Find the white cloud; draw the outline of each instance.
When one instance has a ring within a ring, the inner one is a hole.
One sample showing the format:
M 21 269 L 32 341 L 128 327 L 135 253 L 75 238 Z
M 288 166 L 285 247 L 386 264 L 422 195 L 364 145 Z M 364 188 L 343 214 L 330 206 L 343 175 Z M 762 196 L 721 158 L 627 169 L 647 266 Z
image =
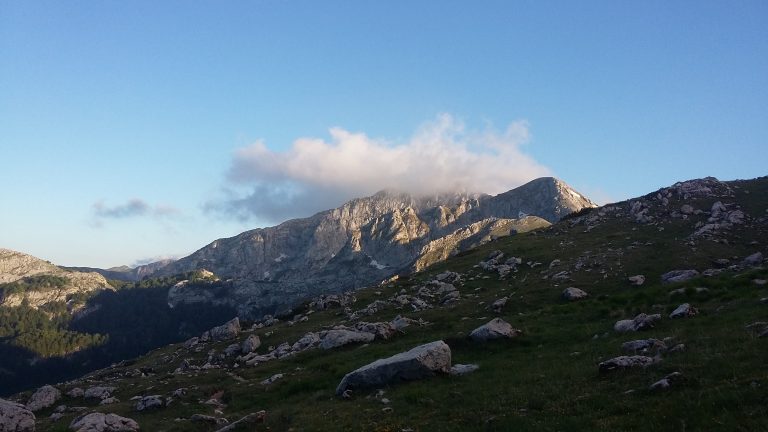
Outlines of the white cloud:
M 242 219 L 254 217 L 264 221 L 278 222 L 290 217 L 307 216 L 314 212 L 334 207 L 351 198 L 369 195 L 386 188 L 421 194 L 462 190 L 495 194 L 511 189 L 537 177 L 549 175 L 551 171 L 523 152 L 522 148 L 530 139 L 529 127 L 526 121 L 514 121 L 502 132 L 489 127 L 481 131 L 468 130 L 462 122 L 446 113 L 421 126 L 407 142 L 395 143 L 369 137 L 363 133 L 354 133 L 338 127 L 330 129 L 330 140 L 318 138 L 298 138 L 287 151 L 272 151 L 261 140 L 236 151 L 228 173 L 224 199 L 206 204 L 206 208 Z

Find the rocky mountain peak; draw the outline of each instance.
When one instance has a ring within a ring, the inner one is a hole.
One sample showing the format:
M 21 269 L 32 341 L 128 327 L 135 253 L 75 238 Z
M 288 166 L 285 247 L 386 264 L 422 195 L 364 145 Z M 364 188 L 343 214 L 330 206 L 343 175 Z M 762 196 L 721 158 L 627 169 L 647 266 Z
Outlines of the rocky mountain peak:
M 239 307 L 245 316 L 249 315 L 248 309 L 273 310 L 301 299 L 325 292 L 330 293 L 377 283 L 397 273 L 425 267 L 469 247 L 483 243 L 500 236 L 541 227 L 581 208 L 595 206 L 592 202 L 555 178 L 537 179 L 520 187 L 496 196 L 464 192 L 415 195 L 395 190 L 383 190 L 371 196 L 351 200 L 337 208 L 318 213 L 308 218 L 290 220 L 274 227 L 254 229 L 231 238 L 217 240 L 189 256 L 161 268 L 155 275 L 170 275 L 206 268 L 225 279 L 232 279 L 235 286 L 230 296 L 207 296 L 184 289 L 172 291 L 169 303 L 208 300 L 221 301 Z M 529 215 L 536 217 L 520 223 L 511 222 Z

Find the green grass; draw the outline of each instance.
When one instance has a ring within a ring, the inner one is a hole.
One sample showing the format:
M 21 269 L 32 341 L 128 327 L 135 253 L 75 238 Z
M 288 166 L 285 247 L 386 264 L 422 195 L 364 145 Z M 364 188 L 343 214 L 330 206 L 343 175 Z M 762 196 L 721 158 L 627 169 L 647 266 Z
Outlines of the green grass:
M 678 268 L 710 269 L 713 259 L 745 256 L 768 245 L 768 224 L 734 228 L 727 234 L 728 244 L 698 239 L 693 247 L 685 243 L 697 222 L 705 215 L 653 225 L 638 225 L 625 220 L 608 219 L 590 232 L 568 220 L 549 229 L 498 240 L 392 284 L 359 291 L 353 310 L 417 286 L 447 268 L 465 275 L 461 302 L 416 313 L 389 308 L 364 321 L 390 320 L 398 314 L 431 322 L 426 327 L 411 326 L 391 340 L 327 351 L 315 350 L 285 359 L 232 370 L 241 381 L 218 369 L 187 376 L 170 375 L 183 358 L 194 357 L 193 363 L 201 365 L 208 349 L 190 356 L 178 344 L 153 351 L 128 367 L 96 372 L 91 377 L 92 382 L 110 382 L 119 387 L 119 405 L 93 408 L 132 417 L 147 431 L 211 431 L 217 427 L 173 420 L 197 413 L 213 415 L 213 408 L 200 403 L 221 389 L 226 393 L 224 415 L 232 421 L 254 411 L 267 410 L 267 422 L 240 430 L 349 431 L 533 431 L 634 430 L 679 431 L 706 430 L 741 431 L 768 430 L 768 370 L 765 366 L 768 338 L 758 339 L 744 328 L 749 322 L 768 321 L 768 306 L 757 301 L 768 296 L 768 288 L 751 282 L 757 278 L 768 279 L 768 270 L 761 269 L 697 279 L 676 285 L 660 285 L 660 274 Z M 356 391 L 350 401 L 334 397 L 334 390 L 344 374 L 370 362 L 440 338 L 450 345 L 454 363 L 478 363 L 481 369 L 463 377 L 441 377 L 385 387 L 386 406 L 376 396 L 376 390 Z M 661 362 L 646 369 L 598 375 L 597 363 L 621 354 L 621 342 L 647 337 L 671 337 L 687 346 L 684 352 L 666 354 Z M 257 332 L 263 340 L 259 352 L 345 319 L 338 309 L 311 314 L 309 321 L 290 326 L 283 323 Z M 495 316 L 486 306 L 501 296 L 511 297 L 500 316 L 524 332 L 518 339 L 484 344 L 471 343 L 465 335 Z M 495 249 L 544 265 L 531 269 L 526 266 L 506 280 L 472 267 Z M 735 200 L 754 218 L 764 216 L 768 203 L 768 180 L 761 179 L 740 185 Z M 128 398 L 142 394 L 168 394 L 179 387 L 188 387 L 188 395 L 164 409 L 147 413 L 134 412 Z M 640 312 L 661 313 L 664 319 L 654 328 L 642 333 L 618 334 L 611 330 L 615 320 L 632 317 Z M 648 386 L 674 370 L 683 373 L 684 380 L 667 391 L 649 392 Z M 666 316 L 682 302 L 690 302 L 701 311 L 697 317 L 670 321 Z M 559 298 L 562 289 L 573 285 L 591 293 L 587 300 L 567 304 Z M 579 257 L 585 266 L 567 282 L 557 283 L 542 277 L 560 270 L 572 269 Z M 150 366 L 157 374 L 146 378 L 120 378 L 126 370 Z M 648 277 L 643 287 L 631 287 L 625 278 L 640 273 Z M 71 414 L 55 426 L 41 419 L 38 430 L 65 430 L 59 426 L 72 420 Z M 277 372 L 286 376 L 269 387 L 258 383 Z M 696 208 L 710 208 L 711 198 L 694 203 Z M 563 262 L 551 272 L 546 268 L 554 258 Z M 67 405 L 81 405 L 83 401 L 64 399 Z M 684 288 L 683 294 L 669 295 L 676 288 Z M 708 292 L 697 293 L 695 287 L 708 287 Z M 37 417 L 45 420 L 50 412 L 42 411 Z M 682 204 L 673 199 L 670 208 Z

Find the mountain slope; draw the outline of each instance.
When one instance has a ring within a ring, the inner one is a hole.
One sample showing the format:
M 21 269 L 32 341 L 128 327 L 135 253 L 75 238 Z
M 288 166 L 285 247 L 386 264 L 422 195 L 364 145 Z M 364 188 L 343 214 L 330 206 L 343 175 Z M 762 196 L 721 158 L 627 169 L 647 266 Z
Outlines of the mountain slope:
M 115 413 L 137 420 L 143 430 L 210 431 L 263 409 L 262 424 L 240 427 L 258 430 L 439 430 L 443 431 L 634 430 L 767 430 L 765 357 L 768 329 L 765 318 L 768 299 L 768 177 L 747 181 L 722 182 L 712 179 L 684 182 L 635 199 L 582 212 L 545 229 L 499 239 L 456 256 L 416 274 L 336 299 L 321 299 L 300 310 L 286 322 L 260 321 L 235 338 L 224 340 L 190 340 L 58 386 L 63 392 L 100 385 L 111 385 L 118 402 L 100 406 L 98 400 L 66 395 L 58 404 L 88 407 L 88 411 Z M 335 389 L 346 373 L 372 362 L 438 339 L 449 345 L 453 363 L 475 363 L 480 369 L 465 376 L 442 375 L 422 380 L 353 390 L 347 399 L 335 396 Z M 336 326 L 368 328 L 364 323 L 407 322 L 411 324 L 387 338 L 333 349 L 305 348 L 314 335 Z M 477 344 L 466 335 L 496 316 L 523 332 L 514 339 Z M 597 365 L 622 354 L 655 357 L 647 367 L 603 372 Z M 615 330 L 616 322 L 642 313 L 660 314 L 660 319 L 644 330 L 624 333 Z M 49 418 L 53 407 L 38 412 L 38 431 L 61 430 L 79 414 L 65 410 L 60 421 Z M 249 336 L 261 337 L 255 358 L 225 353 Z M 174 399 L 151 410 L 137 411 L 136 395 Z M 433 294 L 449 279 L 458 293 L 448 302 Z M 697 270 L 690 280 L 664 282 L 671 270 Z M 574 302 L 561 298 L 566 287 L 579 287 L 589 296 Z M 683 318 L 670 318 L 671 313 L 686 302 L 698 312 Z M 625 351 L 626 342 L 650 340 L 650 348 Z M 650 387 L 669 375 L 670 387 L 661 390 Z M 501 269 L 501 262 L 518 262 L 513 268 Z M 641 286 L 628 279 L 643 274 Z M 31 391 L 14 397 L 25 403 Z M 504 297 L 508 301 L 501 307 L 490 306 Z
M 111 279 L 129 282 L 134 282 L 139 281 L 156 273 L 162 268 L 176 260 L 173 259 L 163 259 L 158 261 L 134 267 L 125 266 L 115 267 L 107 269 L 88 267 L 61 267 L 68 270 L 83 272 L 95 272 L 100 274 L 106 278 Z
M 372 284 L 414 267 L 418 269 L 458 252 L 464 248 L 490 240 L 494 235 L 490 232 L 502 223 L 521 231 L 556 221 L 563 216 L 594 204 L 559 180 L 552 178 L 542 178 L 497 196 L 470 194 L 441 195 L 430 197 L 415 197 L 404 193 L 383 191 L 373 196 L 353 200 L 336 209 L 325 211 L 308 218 L 291 220 L 274 227 L 248 231 L 231 238 L 217 240 L 196 252 L 161 269 L 156 275 L 169 275 L 199 269 L 206 269 L 225 279 L 234 279 L 232 289 L 227 293 L 215 296 L 217 302 L 237 305 L 243 317 L 284 310 L 298 300 L 322 293 L 330 293 Z M 179 287 L 168 300 L 171 304 L 209 300 L 214 296 Z M 537 216 L 544 220 L 513 224 L 508 222 L 528 215 Z M 478 240 L 464 244 L 465 237 L 470 235 Z M 469 233 L 465 230 L 472 226 L 475 232 Z
M 36 257 L 7 249 L 0 249 L 0 306 L 17 306 L 26 300 L 31 306 L 36 308 L 49 303 L 60 302 L 67 302 L 73 296 L 83 296 L 98 290 L 113 288 L 103 276 L 94 272 L 82 272 L 66 270 Z

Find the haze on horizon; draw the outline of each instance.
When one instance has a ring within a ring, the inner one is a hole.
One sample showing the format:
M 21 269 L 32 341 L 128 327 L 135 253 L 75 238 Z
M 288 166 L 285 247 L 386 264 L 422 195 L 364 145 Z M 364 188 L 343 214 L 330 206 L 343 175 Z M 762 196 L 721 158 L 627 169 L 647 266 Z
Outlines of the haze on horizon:
M 157 257 L 186 255 L 213 240 L 337 206 L 347 200 L 389 187 L 423 194 L 459 189 L 496 194 L 546 174 L 556 176 L 599 203 L 637 196 L 681 180 L 713 175 L 725 180 L 766 175 L 768 151 L 768 3 L 757 1 L 703 4 L 654 1 L 631 5 L 600 1 L 583 4 L 492 1 L 470 6 L 462 2 L 243 2 L 213 3 L 152 2 L 67 4 L 45 1 L 8 3 L 0 7 L 0 140 L 0 180 L 5 187 L 0 215 L 0 245 L 61 264 L 105 267 L 145 263 Z

